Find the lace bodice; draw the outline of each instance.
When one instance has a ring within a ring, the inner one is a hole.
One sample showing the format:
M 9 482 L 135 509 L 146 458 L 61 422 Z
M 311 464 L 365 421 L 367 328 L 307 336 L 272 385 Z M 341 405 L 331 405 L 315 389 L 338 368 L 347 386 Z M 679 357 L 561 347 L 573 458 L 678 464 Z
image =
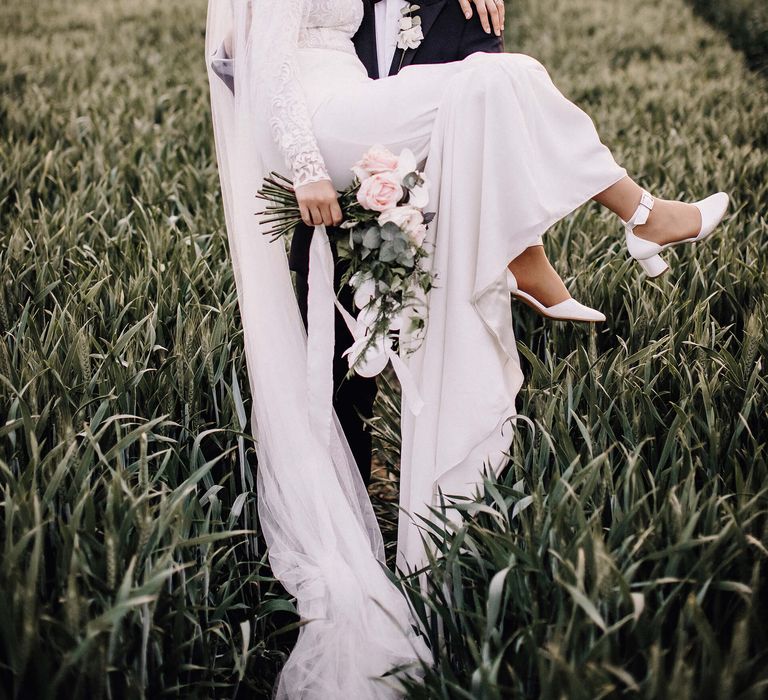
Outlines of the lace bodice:
M 363 6 L 361 0 L 303 0 L 307 7 L 307 18 L 299 30 L 298 47 L 333 49 L 354 52 L 354 47 L 351 40 L 358 29 L 363 17 Z
M 292 171 L 295 187 L 326 179 L 330 179 L 314 135 L 310 116 L 297 73 L 296 51 L 302 48 L 321 48 L 355 53 L 352 38 L 359 27 L 363 16 L 362 0 L 255 0 L 256 17 L 267 18 L 260 24 L 264 31 L 259 33 L 265 44 L 261 54 L 264 58 L 263 89 L 268 102 L 267 106 L 272 134 Z

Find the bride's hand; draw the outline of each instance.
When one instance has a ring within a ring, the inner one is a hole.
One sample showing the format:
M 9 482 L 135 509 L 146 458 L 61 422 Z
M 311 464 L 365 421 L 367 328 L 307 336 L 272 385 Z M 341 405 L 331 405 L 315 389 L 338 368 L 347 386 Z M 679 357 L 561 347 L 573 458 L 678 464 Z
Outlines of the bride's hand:
M 472 1 L 477 7 L 477 11 L 483 28 L 487 33 L 491 34 L 491 22 L 496 36 L 500 36 L 504 29 L 505 11 L 505 7 L 504 0 L 470 0 L 459 0 L 462 9 L 468 20 L 472 17 Z
M 336 190 L 330 180 L 324 180 L 297 187 L 295 191 L 298 204 L 300 208 L 302 220 L 309 226 L 317 226 L 323 224 L 327 226 L 337 226 L 342 222 L 343 218 Z

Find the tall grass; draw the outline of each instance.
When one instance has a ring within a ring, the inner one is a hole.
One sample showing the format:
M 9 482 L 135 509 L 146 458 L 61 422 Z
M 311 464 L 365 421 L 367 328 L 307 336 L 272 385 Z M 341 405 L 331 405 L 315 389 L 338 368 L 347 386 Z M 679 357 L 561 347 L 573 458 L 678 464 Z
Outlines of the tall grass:
M 0 62 L 0 529 L 0 693 L 7 697 L 266 697 L 296 632 L 293 606 L 270 574 L 256 522 L 248 391 L 235 293 L 223 230 L 203 68 L 204 0 L 107 0 L 103 3 L 39 1 L 0 8 L 3 35 Z M 673 274 L 649 285 L 626 260 L 615 221 L 589 206 L 561 224 L 546 238 L 549 252 L 577 296 L 604 309 L 610 321 L 598 331 L 544 323 L 518 308 L 516 328 L 528 375 L 519 406 L 536 430 L 521 422 L 504 479 L 488 483 L 482 501 L 453 532 L 434 532 L 444 553 L 430 574 L 435 590 L 427 600 L 407 581 L 417 611 L 433 629 L 438 667 L 412 697 L 481 698 L 532 697 L 761 697 L 766 693 L 767 399 L 768 246 L 766 240 L 768 97 L 724 40 L 678 0 L 630 5 L 606 0 L 532 0 L 511 5 L 507 47 L 541 58 L 564 91 L 587 108 L 621 161 L 656 194 L 672 197 L 726 189 L 734 193 L 736 214 L 713 243 L 673 255 Z M 381 459 L 395 469 L 398 437 L 395 392 L 383 391 L 375 426 Z M 379 483 L 377 505 L 391 542 L 393 491 Z
M 726 33 L 734 47 L 745 54 L 750 65 L 768 76 L 768 65 L 768 5 L 762 0 L 690 0 L 696 11 Z
M 0 248 L 0 468 L 2 491 L 2 567 L 0 571 L 0 674 L 5 695 L 22 698 L 71 697 L 210 696 L 239 688 L 266 695 L 292 635 L 282 642 L 278 629 L 294 621 L 292 607 L 272 580 L 255 528 L 252 441 L 245 432 L 249 404 L 236 297 L 223 233 L 201 50 L 205 3 L 159 2 L 52 3 L 3 6 L 4 49 L 1 61 Z

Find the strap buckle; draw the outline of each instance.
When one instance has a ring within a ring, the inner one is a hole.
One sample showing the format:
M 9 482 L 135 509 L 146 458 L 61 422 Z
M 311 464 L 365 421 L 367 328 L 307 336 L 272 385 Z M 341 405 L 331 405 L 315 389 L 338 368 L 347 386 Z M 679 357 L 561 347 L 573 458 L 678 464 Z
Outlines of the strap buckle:
M 632 232 L 636 226 L 644 225 L 648 220 L 653 209 L 655 200 L 647 191 L 643 191 L 640 202 L 635 212 L 630 220 L 624 225 Z
M 653 210 L 655 201 L 652 195 L 646 191 L 643 191 L 640 202 L 640 206 L 646 207 L 649 211 Z

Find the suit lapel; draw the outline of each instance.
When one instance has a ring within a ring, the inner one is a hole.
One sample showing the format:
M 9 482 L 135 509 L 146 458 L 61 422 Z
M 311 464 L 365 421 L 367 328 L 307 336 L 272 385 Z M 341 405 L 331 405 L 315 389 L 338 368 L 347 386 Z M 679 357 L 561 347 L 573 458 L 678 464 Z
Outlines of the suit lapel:
M 357 33 L 353 38 L 357 54 L 367 70 L 370 77 L 375 79 L 379 79 L 378 58 L 376 44 L 375 12 L 372 0 L 363 0 L 364 12 L 363 20 Z
M 425 40 L 434 23 L 446 5 L 447 0 L 411 0 L 413 4 L 421 5 L 416 14 L 421 17 L 422 25 L 422 30 Z M 390 75 L 394 75 L 400 69 L 409 65 L 413 62 L 419 49 L 411 49 L 404 51 L 398 48 L 395 53 L 390 69 Z

